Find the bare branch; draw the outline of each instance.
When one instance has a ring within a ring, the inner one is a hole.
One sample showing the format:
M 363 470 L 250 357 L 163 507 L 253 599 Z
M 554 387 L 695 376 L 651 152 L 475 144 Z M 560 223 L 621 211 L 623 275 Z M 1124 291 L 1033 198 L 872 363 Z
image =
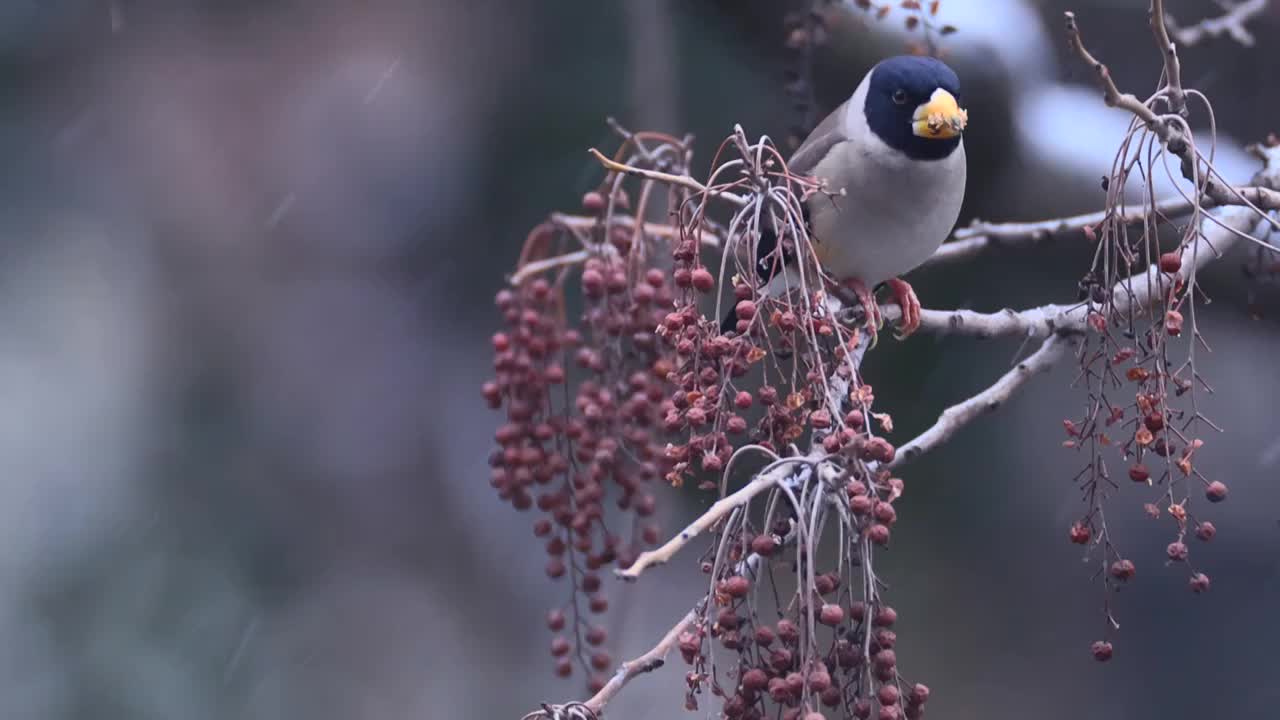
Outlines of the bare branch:
M 947 441 L 961 428 L 980 416 L 995 411 L 1033 376 L 1051 368 L 1070 346 L 1069 335 L 1055 334 L 1046 339 L 1037 351 L 1005 374 L 987 389 L 968 399 L 943 411 L 935 424 L 915 438 L 899 448 L 895 458 L 888 466 L 892 468 L 918 457 Z
M 608 170 L 615 172 L 642 177 L 671 185 L 682 187 L 701 193 L 724 199 L 740 207 L 747 205 L 749 200 L 736 194 L 724 190 L 707 187 L 687 174 L 674 174 L 637 167 L 617 162 L 604 155 L 594 148 L 590 148 L 589 152 Z
M 1018 312 L 1008 309 L 995 313 L 980 313 L 964 310 L 949 311 L 921 310 L 921 329 L 942 334 L 967 334 L 979 337 L 1018 336 L 1045 340 L 1036 352 L 979 394 L 945 410 L 934 425 L 919 436 L 900 447 L 891 467 L 910 461 L 946 442 L 963 426 L 1000 406 L 1032 376 L 1049 368 L 1061 357 L 1073 337 L 1086 332 L 1088 307 L 1082 304 L 1072 305 L 1047 305 Z M 1220 226 L 1205 220 L 1202 235 L 1186 249 L 1184 256 L 1194 260 L 1183 264 L 1176 276 L 1184 281 L 1199 268 L 1220 257 L 1256 224 L 1256 216 L 1250 211 L 1234 209 L 1220 213 Z M 1112 290 L 1116 308 L 1144 307 L 1171 285 L 1174 276 L 1153 265 L 1146 270 L 1119 282 Z
M 697 612 L 694 608 L 677 622 L 655 646 L 641 656 L 622 663 L 616 673 L 602 689 L 584 704 L 598 715 L 612 698 L 628 683 L 637 676 L 660 668 L 665 662 L 665 658 L 678 641 L 679 635 L 696 622 Z
M 1068 41 L 1074 52 L 1095 71 L 1104 93 L 1104 102 L 1111 107 L 1116 107 L 1126 110 L 1134 115 L 1154 131 L 1158 132 L 1157 126 L 1164 127 L 1155 113 L 1134 95 L 1120 91 L 1112 78 L 1108 67 L 1091 55 L 1084 45 L 1073 11 L 1064 12 Z
M 812 464 L 815 460 L 805 457 L 780 458 L 755 476 L 750 482 L 734 493 L 722 498 L 678 534 L 658 548 L 641 553 L 635 562 L 628 568 L 614 571 L 617 576 L 626 580 L 635 580 L 649 567 L 664 564 L 690 541 L 713 526 L 717 521 L 734 509 L 750 502 L 756 495 L 784 481 L 797 463 Z
M 991 223 L 975 221 L 967 227 L 958 229 L 953 233 L 952 240 L 942 245 L 925 264 L 932 264 L 969 259 L 992 247 L 1020 245 L 1032 245 L 1053 237 L 1081 231 L 1087 226 L 1097 226 L 1108 218 L 1107 210 L 1066 217 L 1032 222 Z M 1157 210 L 1169 216 L 1181 215 L 1192 211 L 1192 204 L 1182 197 L 1167 198 L 1157 205 Z M 1118 219 L 1127 224 L 1141 222 L 1146 216 L 1145 209 L 1138 205 L 1125 211 Z
M 1245 27 L 1246 23 L 1262 13 L 1268 7 L 1268 0 L 1244 0 L 1235 4 L 1222 16 L 1207 19 L 1183 28 L 1179 28 L 1173 18 L 1166 14 L 1165 21 L 1177 42 L 1184 46 L 1193 46 L 1207 39 L 1217 38 L 1225 34 L 1229 35 L 1233 40 L 1246 47 L 1252 47 L 1255 43 L 1255 39 L 1251 32 Z
M 1171 111 L 1185 117 L 1188 113 L 1185 96 L 1181 81 L 1181 72 L 1175 44 L 1171 40 L 1166 25 L 1166 17 L 1163 0 L 1152 0 L 1149 12 L 1149 22 L 1158 47 L 1161 51 L 1165 66 L 1166 85 L 1168 94 L 1167 98 Z
M 921 309 L 921 330 L 943 335 L 954 334 L 988 338 L 1010 336 L 1045 338 L 1055 333 L 1083 332 L 1086 328 L 1087 308 L 1084 304 L 1049 304 L 1021 311 L 1006 309 L 993 313 L 984 313 L 967 310 L 939 310 Z M 1240 238 L 1240 233 L 1246 233 L 1254 228 L 1256 217 L 1252 212 L 1236 209 L 1219 213 L 1218 220 L 1225 228 L 1206 220 L 1202 235 L 1185 249 L 1182 256 L 1195 261 L 1184 263 L 1177 276 L 1185 281 L 1191 273 L 1225 254 Z M 1131 306 L 1144 307 L 1158 294 L 1170 287 L 1173 277 L 1152 264 L 1144 271 L 1118 282 L 1112 289 L 1116 307 L 1121 310 Z M 896 305 L 883 309 L 886 316 L 896 317 Z
M 561 213 L 551 213 L 550 220 L 553 224 L 577 230 L 590 230 L 603 225 L 605 221 L 596 216 L 576 215 Z M 681 228 L 667 224 L 644 222 L 643 227 L 645 234 L 664 239 L 676 239 L 680 237 Z M 633 230 L 641 226 L 633 216 L 616 214 L 608 221 L 611 226 Z M 713 233 L 705 230 L 699 230 L 698 240 L 701 244 L 710 248 L 719 248 L 721 243 L 720 238 Z
M 699 615 L 695 607 L 676 623 L 653 648 L 638 657 L 622 663 L 612 677 L 599 692 L 585 702 L 562 705 L 543 705 L 542 709 L 526 714 L 522 720 L 594 720 L 602 714 L 606 705 L 634 678 L 661 668 L 665 663 L 665 658 L 675 646 L 683 632 L 694 625 Z
M 1096 72 L 1107 105 L 1121 108 L 1130 112 L 1158 137 L 1167 150 L 1181 159 L 1182 176 L 1198 185 L 1203 184 L 1203 195 L 1217 205 L 1252 204 L 1263 210 L 1280 208 L 1280 193 L 1270 189 L 1254 188 L 1247 196 L 1210 175 L 1202 175 L 1197 166 L 1197 161 L 1201 160 L 1191 139 L 1184 132 L 1185 123 L 1180 116 L 1159 116 L 1150 106 L 1131 94 L 1121 92 L 1115 84 L 1106 65 L 1092 56 L 1084 45 L 1074 13 L 1067 11 L 1064 15 L 1069 44 L 1078 56 Z

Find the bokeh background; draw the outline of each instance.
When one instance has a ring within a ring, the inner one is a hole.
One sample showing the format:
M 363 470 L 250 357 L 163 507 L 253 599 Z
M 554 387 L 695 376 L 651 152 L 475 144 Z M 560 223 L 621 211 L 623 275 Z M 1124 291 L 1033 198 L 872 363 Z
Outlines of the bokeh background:
M 600 176 L 584 149 L 614 142 L 603 121 L 698 135 L 700 168 L 734 123 L 781 138 L 792 118 L 783 89 L 782 3 L 759 0 L 524 1 L 462 0 L 65 0 L 0 3 L 0 718 L 20 719 L 515 718 L 542 702 L 581 697 L 582 679 L 553 679 L 542 616 L 565 592 L 545 579 L 528 519 L 496 500 L 484 465 L 496 420 L 477 392 L 489 369 L 488 337 L 499 321 L 491 302 L 527 231 L 552 210 L 572 210 Z M 1144 519 L 1143 494 L 1125 486 L 1109 518 L 1139 576 L 1120 596 L 1117 657 L 1105 667 L 1088 658 L 1088 644 L 1102 632 L 1101 595 L 1065 530 L 1082 506 L 1070 481 L 1080 459 L 1060 449 L 1061 420 L 1084 402 L 1064 366 L 909 470 L 893 547 L 879 562 L 903 619 L 899 642 L 906 673 L 933 686 L 930 714 L 945 718 L 1148 719 L 1275 716 L 1280 595 L 1278 311 L 1274 292 L 1258 297 L 1271 314 L 1250 321 L 1238 256 L 1209 272 L 1205 373 L 1217 386 L 1206 407 L 1227 432 L 1211 439 L 1199 463 L 1233 488 L 1229 501 L 1210 510 L 1220 536 L 1195 554 L 1215 585 L 1205 597 L 1187 592 L 1185 569 L 1162 564 L 1169 526 Z M 971 119 L 968 219 L 1027 220 L 1099 208 L 1103 175 L 1128 118 L 1102 106 L 1087 74 L 1065 53 L 1058 0 L 943 0 L 941 19 L 961 29 L 942 44 L 964 81 Z M 1220 168 L 1244 181 L 1254 167 L 1239 147 L 1277 128 L 1280 13 L 1275 7 L 1253 23 L 1255 48 L 1220 39 L 1182 51 L 1185 81 L 1213 98 L 1221 133 Z M 864 368 L 906 439 L 1007 368 L 1018 344 L 921 337 L 877 349 Z M 1038 248 L 1007 251 L 912 277 L 927 306 L 993 309 L 1072 299 L 1090 249 L 1072 239 Z M 639 654 L 686 610 L 703 586 L 691 563 L 675 563 L 614 594 L 608 624 L 619 654 Z M 1074 0 L 1089 42 L 1127 89 L 1154 90 L 1160 62 L 1149 41 L 1145 0 Z M 900 13 L 877 25 L 855 12 L 837 16 L 814 73 L 821 113 L 843 100 L 874 61 L 903 48 Z M 683 718 L 680 665 L 637 681 L 609 709 L 617 719 Z M 665 526 L 676 527 L 710 500 L 672 491 Z M 1219 12 L 1210 0 L 1168 2 L 1184 22 Z

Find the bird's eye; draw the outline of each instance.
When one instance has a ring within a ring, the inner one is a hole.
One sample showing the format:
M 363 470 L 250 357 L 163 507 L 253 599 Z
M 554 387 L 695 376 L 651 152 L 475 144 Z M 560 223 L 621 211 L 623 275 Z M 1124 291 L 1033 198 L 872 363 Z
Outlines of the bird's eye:
M 898 89 L 893 92 L 892 99 L 895 104 L 902 105 L 906 104 L 907 100 L 907 94 L 905 90 L 901 89 Z

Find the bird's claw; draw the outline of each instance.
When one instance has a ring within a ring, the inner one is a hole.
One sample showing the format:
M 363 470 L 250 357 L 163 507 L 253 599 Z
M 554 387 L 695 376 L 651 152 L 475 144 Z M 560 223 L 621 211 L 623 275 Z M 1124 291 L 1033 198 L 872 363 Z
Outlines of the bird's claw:
M 910 284 L 898 278 L 892 278 L 886 282 L 893 293 L 896 303 L 902 308 L 902 318 L 900 324 L 900 331 L 895 333 L 895 337 L 900 340 L 909 336 L 919 329 L 921 322 L 921 305 L 916 294 Z
M 866 327 L 870 334 L 870 343 L 869 348 L 874 348 L 878 340 L 878 331 L 883 325 L 883 317 L 875 300 L 874 294 L 860 280 L 850 279 L 842 284 L 855 294 L 866 313 Z

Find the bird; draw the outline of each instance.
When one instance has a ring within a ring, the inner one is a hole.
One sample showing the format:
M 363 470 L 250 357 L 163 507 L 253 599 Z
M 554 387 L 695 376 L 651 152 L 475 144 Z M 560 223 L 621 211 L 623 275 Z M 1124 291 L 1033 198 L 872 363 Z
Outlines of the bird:
M 787 164 L 791 174 L 813 176 L 825 184 L 824 191 L 811 194 L 802 209 L 812 239 L 814 254 L 826 273 L 854 292 L 866 311 L 872 334 L 883 323 L 872 290 L 885 283 L 904 312 L 898 336 L 904 338 L 920 328 L 920 304 L 913 288 L 899 277 L 925 262 L 948 237 L 958 219 L 965 191 L 966 165 L 963 137 L 969 114 L 962 108 L 959 77 L 947 64 L 933 57 L 906 55 L 882 59 L 865 74 L 851 97 L 824 118 L 794 152 Z M 794 251 L 784 246 L 777 254 L 777 231 L 763 224 L 755 255 L 761 294 L 767 296 L 797 285 L 797 277 L 786 277 L 795 263 Z M 735 306 L 720 325 L 724 334 L 739 328 Z

